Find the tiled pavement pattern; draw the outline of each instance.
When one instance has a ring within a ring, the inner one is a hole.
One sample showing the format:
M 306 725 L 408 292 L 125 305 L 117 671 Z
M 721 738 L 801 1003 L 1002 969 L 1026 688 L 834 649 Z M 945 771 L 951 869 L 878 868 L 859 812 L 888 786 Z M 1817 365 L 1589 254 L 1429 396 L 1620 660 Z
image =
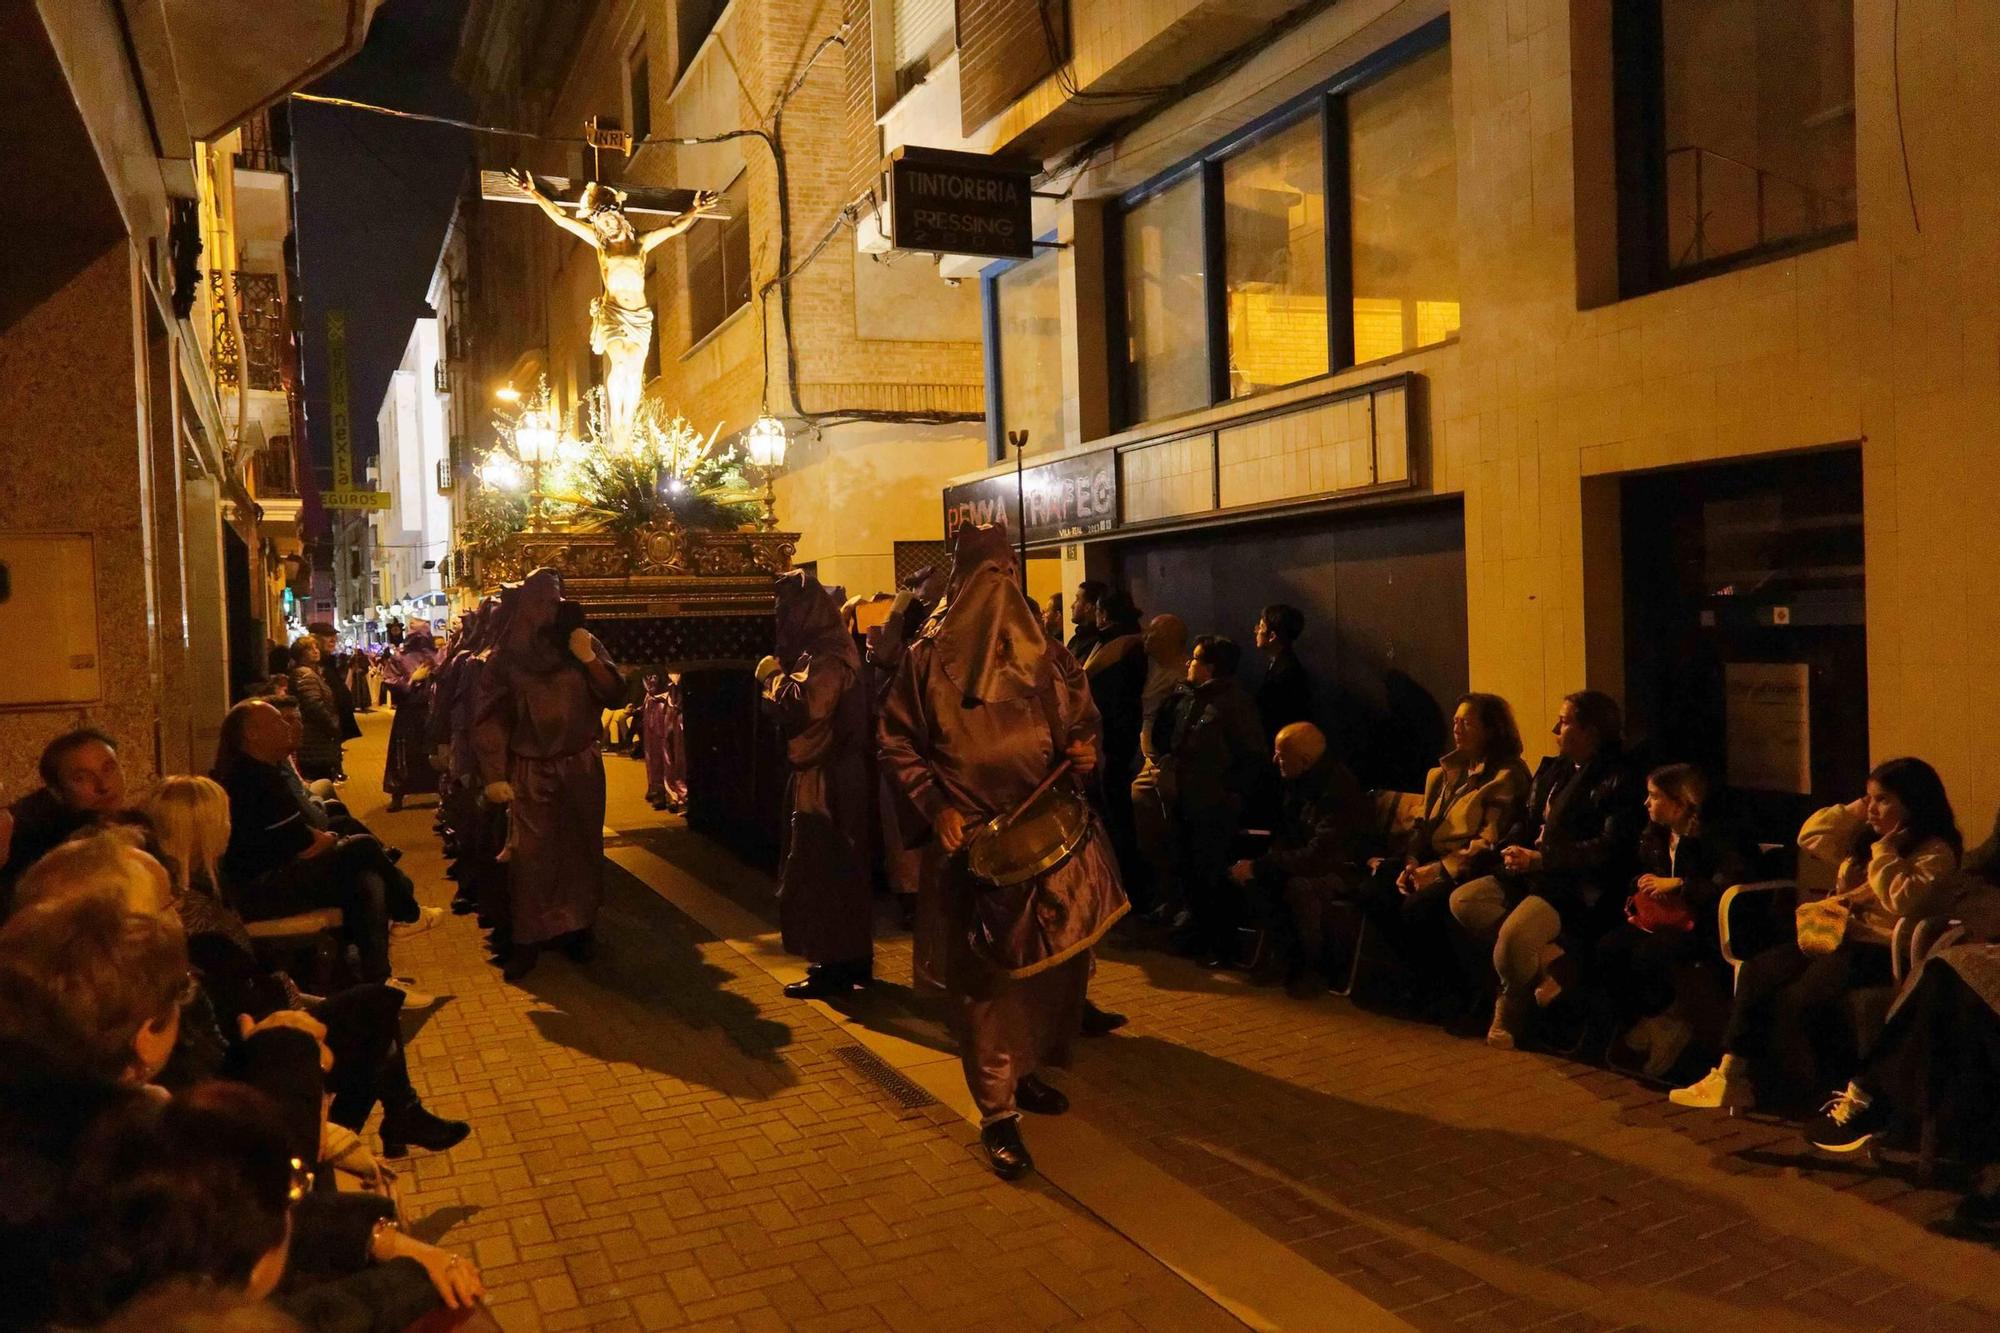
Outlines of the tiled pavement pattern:
M 550 957 L 522 988 L 506 986 L 485 962 L 473 922 L 459 918 L 395 948 L 399 968 L 449 998 L 410 1041 L 413 1076 L 433 1109 L 473 1121 L 474 1136 L 448 1154 L 414 1156 L 404 1178 L 404 1202 L 419 1234 L 475 1256 L 487 1281 L 496 1318 L 512 1333 L 580 1328 L 839 1329 L 1217 1328 L 1237 1326 L 1166 1269 L 1049 1186 L 999 1183 L 975 1156 L 975 1131 L 938 1105 L 905 1112 L 831 1051 L 846 1038 L 820 1014 L 782 998 L 776 982 L 615 868 L 599 958 L 586 970 Z M 366 737 L 348 746 L 346 796 L 359 815 L 398 846 L 427 903 L 448 900 L 428 799 L 390 815 L 378 790 L 388 715 L 365 716 Z M 637 765 L 611 760 L 615 783 L 638 782 Z
M 1333 996 L 1303 1004 L 1154 952 L 1109 948 L 1101 958 L 1092 996 L 1133 1019 L 1115 1038 L 1082 1044 L 1078 1066 L 1065 1080 L 1077 1115 L 1420 1329 L 1970 1329 L 1995 1327 L 2000 1309 L 2000 1254 L 1924 1230 L 1946 1212 L 1953 1196 L 1908 1184 L 1908 1170 L 1810 1156 L 1787 1124 L 1672 1108 L 1660 1093 L 1613 1073 L 1548 1057 L 1501 1053 L 1427 1027 L 1369 1013 Z M 637 834 L 646 845 L 746 904 L 769 912 L 769 887 L 684 830 L 666 826 Z M 923 1012 L 910 993 L 908 936 L 878 929 L 878 990 L 858 1012 L 871 1024 Z

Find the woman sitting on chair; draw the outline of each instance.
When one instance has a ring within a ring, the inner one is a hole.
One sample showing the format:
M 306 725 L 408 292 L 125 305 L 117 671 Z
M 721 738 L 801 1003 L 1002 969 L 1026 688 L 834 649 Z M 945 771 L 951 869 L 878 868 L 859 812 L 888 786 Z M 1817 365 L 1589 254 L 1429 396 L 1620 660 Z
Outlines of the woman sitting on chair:
M 1817 1052 L 1840 1019 L 1837 1011 L 1850 992 L 1892 981 L 1890 942 L 1898 919 L 1927 917 L 1947 910 L 1958 893 L 1962 839 L 1941 781 L 1932 766 L 1916 758 L 1899 758 L 1882 763 L 1868 777 L 1865 797 L 1847 805 L 1828 807 L 1809 818 L 1798 836 L 1802 851 L 1840 864 L 1833 893 L 1799 906 L 1796 937 L 1747 960 L 1739 975 L 1721 1063 L 1699 1082 L 1670 1093 L 1671 1102 L 1687 1107 L 1747 1109 L 1755 1104 L 1750 1061 L 1761 1057 L 1777 1061 L 1795 1089 L 1818 1085 Z

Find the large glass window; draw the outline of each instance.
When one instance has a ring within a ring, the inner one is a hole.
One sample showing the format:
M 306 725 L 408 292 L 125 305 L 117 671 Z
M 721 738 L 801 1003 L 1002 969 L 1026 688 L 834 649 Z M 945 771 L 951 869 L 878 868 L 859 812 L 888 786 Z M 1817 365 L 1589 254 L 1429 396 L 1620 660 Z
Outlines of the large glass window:
M 1115 274 L 1124 322 L 1112 349 L 1123 383 L 1121 426 L 1156 420 L 1443 342 L 1459 329 L 1456 165 L 1447 20 L 1440 18 L 1344 76 L 1209 152 L 1165 187 L 1143 186 L 1127 198 L 1120 221 L 1123 270 Z
M 1621 284 L 1629 295 L 1698 277 L 1741 262 L 1851 235 L 1856 221 L 1853 0 L 1633 0 L 1615 11 L 1620 171 Z
M 1316 107 L 1302 119 L 1222 161 L 1230 396 L 1238 397 L 1324 374 L 1329 370 L 1325 161 L 1321 117 Z
M 1346 97 L 1354 362 L 1359 364 L 1444 340 L 1459 328 L 1456 173 L 1448 48 L 1438 48 L 1395 69 Z
M 1056 251 L 1050 251 L 1001 271 L 992 283 L 999 377 L 998 426 L 1001 440 L 1008 431 L 1026 429 L 1030 454 L 1058 451 L 1067 441 L 1069 399 L 1064 389 L 1059 271 Z
M 1123 217 L 1124 305 L 1126 332 L 1126 409 L 1130 420 L 1143 421 L 1206 406 L 1211 402 L 1202 178 L 1199 172 L 1137 203 Z

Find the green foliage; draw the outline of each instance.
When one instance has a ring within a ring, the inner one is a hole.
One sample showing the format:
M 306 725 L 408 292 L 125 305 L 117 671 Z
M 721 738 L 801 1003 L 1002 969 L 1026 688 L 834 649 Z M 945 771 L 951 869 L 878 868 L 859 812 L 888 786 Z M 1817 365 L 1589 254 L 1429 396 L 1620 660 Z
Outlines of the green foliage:
M 635 453 L 618 455 L 596 452 L 587 457 L 578 467 L 578 497 L 583 505 L 603 516 L 605 529 L 626 534 L 669 514 L 688 530 L 730 531 L 756 519 L 758 506 L 730 501 L 726 494 L 743 490 L 743 482 L 732 452 L 696 459 L 676 479 L 670 471 L 664 449 L 644 443 Z

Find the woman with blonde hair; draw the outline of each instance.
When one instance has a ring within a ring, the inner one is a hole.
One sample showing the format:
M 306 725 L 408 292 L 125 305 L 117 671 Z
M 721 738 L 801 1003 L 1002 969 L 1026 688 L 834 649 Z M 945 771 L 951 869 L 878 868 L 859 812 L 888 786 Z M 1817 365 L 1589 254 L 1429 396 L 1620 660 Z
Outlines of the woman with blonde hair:
M 439 1152 L 456 1144 L 470 1132 L 466 1123 L 439 1118 L 423 1108 L 409 1077 L 398 1021 L 404 993 L 386 985 L 370 983 L 346 987 L 323 999 L 302 993 L 288 975 L 262 966 L 242 920 L 231 907 L 218 864 L 232 832 L 229 804 L 223 787 L 203 775 L 176 775 L 164 778 L 146 808 L 173 879 L 173 908 L 187 932 L 189 954 L 226 1032 L 237 1014 L 256 1022 L 281 1009 L 303 1009 L 326 1026 L 325 1043 L 334 1055 L 334 1069 L 326 1081 L 333 1098 L 328 1119 L 358 1133 L 379 1099 L 385 1110 L 379 1129 L 387 1156 L 402 1157 L 410 1144 Z

